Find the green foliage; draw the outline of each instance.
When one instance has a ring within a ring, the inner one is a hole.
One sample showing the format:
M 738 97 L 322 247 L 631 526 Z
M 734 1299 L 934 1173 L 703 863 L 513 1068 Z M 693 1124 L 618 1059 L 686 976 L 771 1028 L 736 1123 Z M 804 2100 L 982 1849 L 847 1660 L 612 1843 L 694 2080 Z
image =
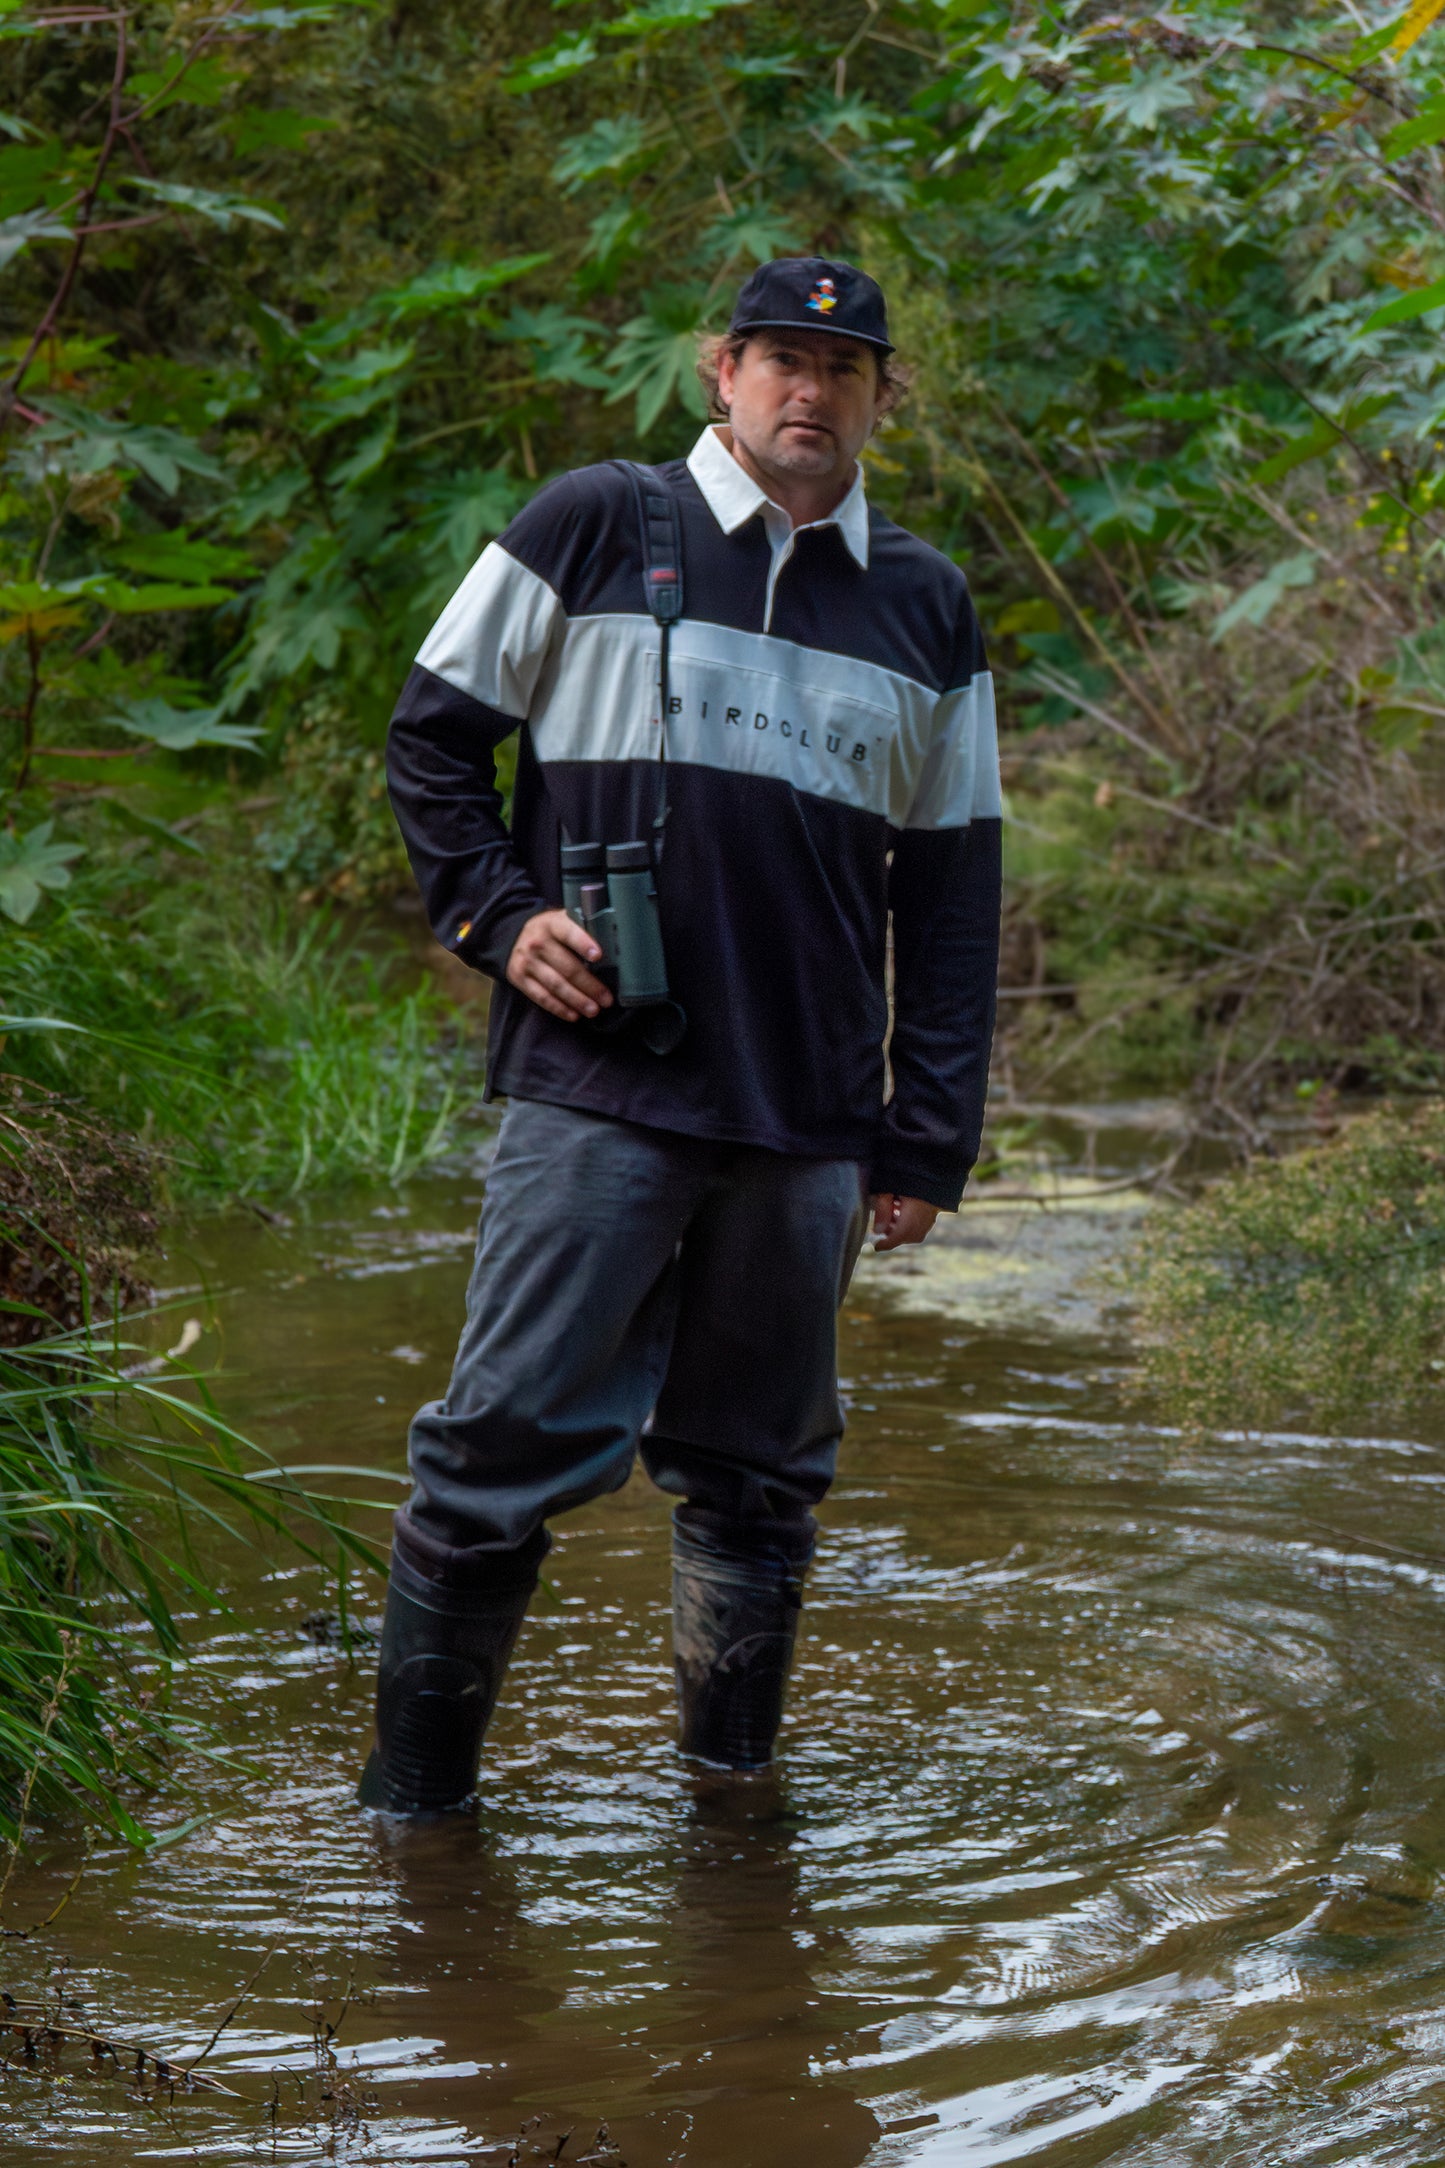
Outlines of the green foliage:
M 1157 1215 L 1131 1269 L 1144 1346 L 1143 1387 L 1192 1421 L 1211 1427 L 1258 1428 L 1292 1422 L 1373 1427 L 1438 1406 L 1445 1348 L 1445 1108 L 1438 1100 L 1405 1115 L 1386 1110 L 1347 1123 L 1337 1138 L 1278 1163 L 1254 1165 L 1222 1181 L 1188 1209 Z
M 184 1651 L 174 1600 L 208 1609 L 218 1601 L 194 1546 L 217 1534 L 251 1544 L 281 1540 L 323 1564 L 379 1564 L 371 1546 L 350 1531 L 335 1502 L 225 1424 L 201 1378 L 177 1360 L 151 1361 L 148 1350 L 114 1331 L 87 1326 L 0 1351 L 0 1837 L 14 1854 L 35 1819 L 64 1805 L 97 1830 L 144 1848 L 152 1839 L 136 1815 L 135 1793 L 172 1768 L 178 1752 L 206 1752 L 207 1744 L 168 1702 L 169 1667 Z
M 56 912 L 13 935 L 5 955 L 6 1012 L 0 1018 L 6 1069 L 73 1100 L 101 1107 L 115 1125 L 148 1135 L 162 1154 L 174 1191 L 190 1195 L 288 1194 L 308 1185 L 351 1178 L 398 1180 L 435 1157 L 451 1143 L 459 1115 L 477 1100 L 480 1081 L 474 1053 L 457 1020 L 428 985 L 407 987 L 394 960 L 378 963 L 336 915 L 314 910 L 300 917 L 275 898 L 260 903 L 217 877 L 215 868 L 149 894 L 104 873 L 77 882 Z
M 383 759 L 379 748 L 358 746 L 355 725 L 343 704 L 320 694 L 308 704 L 286 745 L 278 776 L 278 806 L 256 837 L 256 856 L 267 869 L 308 902 L 325 893 L 350 903 L 384 901 L 405 889 L 409 878 L 404 852 L 387 797 Z
M 82 845 L 52 842 L 54 822 L 46 820 L 21 836 L 12 831 L 0 832 L 0 912 L 22 926 L 31 918 L 44 890 L 59 891 L 70 885 L 70 865 L 82 852 Z
M 0 511 L 13 750 L 8 781 L 25 791 L 66 772 L 50 763 L 111 748 L 116 730 L 149 724 L 156 757 L 242 743 L 232 732 L 264 728 L 276 746 L 303 695 L 325 686 L 374 735 L 423 628 L 476 553 L 550 469 L 616 446 L 612 405 L 628 399 L 643 436 L 702 413 L 692 368 L 697 327 L 719 309 L 728 279 L 761 255 L 900 190 L 865 173 L 858 155 L 892 124 L 885 108 L 844 93 L 827 15 L 673 0 L 555 30 L 547 9 L 526 10 L 479 46 L 472 26 L 435 7 L 395 25 L 351 5 L 180 24 L 158 8 L 128 18 L 119 101 L 108 97 L 117 55 L 105 18 L 68 39 L 25 19 L 0 44 L 33 131 L 0 151 L 0 213 L 16 220 L 22 324 L 8 396 L 8 495 Z M 906 101 L 918 68 L 881 46 L 874 57 Z M 411 184 L 421 144 L 445 179 L 429 203 Z M 380 67 L 390 92 L 379 104 L 365 88 Z M 570 193 L 586 185 L 588 217 L 579 223 Z M 555 101 L 583 102 L 575 132 Z
M 16 126 L 0 149 L 0 211 L 13 305 L 0 536 L 0 808 L 13 856 L 49 819 L 51 852 L 90 830 L 69 808 L 98 775 L 143 823 L 200 778 L 291 800 L 263 830 L 262 863 L 298 893 L 377 894 L 391 847 L 369 811 L 383 720 L 425 625 L 481 547 L 549 473 L 618 450 L 676 453 L 698 425 L 693 346 L 753 261 L 782 248 L 854 253 L 885 274 L 920 375 L 914 400 L 870 458 L 874 491 L 966 565 L 983 606 L 1013 728 L 1087 730 L 1091 763 L 1169 809 L 1129 824 L 1132 873 L 1158 882 L 1146 942 L 1176 1067 L 1235 1016 L 1234 990 L 1194 1000 L 1190 894 L 1202 882 L 1221 938 L 1258 944 L 1271 918 L 1260 869 L 1310 839 L 1306 918 L 1355 926 L 1382 799 L 1422 869 L 1437 855 L 1409 800 L 1431 805 L 1440 674 L 1417 667 L 1443 602 L 1445 369 L 1431 311 L 1444 273 L 1442 30 L 1429 4 L 1370 15 L 1320 1 L 1286 18 L 1207 0 L 1181 13 L 889 0 L 845 24 L 826 8 L 682 0 L 515 10 L 479 26 L 431 3 L 390 14 L 339 4 L 191 19 L 147 5 L 127 16 L 118 101 L 116 23 L 6 14 L 0 44 Z M 1409 1043 L 1402 1003 L 1326 1003 L 1342 1066 L 1368 1046 Z M 1260 832 L 1237 909 L 1226 893 L 1241 866 L 1199 839 L 1237 823 Z M 1134 937 L 1096 959 L 1096 1008 L 1140 961 Z M 334 700 L 329 779 L 299 724 Z M 1320 786 L 1344 726 L 1351 746 L 1350 794 Z M 9 883 L 40 919 L 64 899 Z

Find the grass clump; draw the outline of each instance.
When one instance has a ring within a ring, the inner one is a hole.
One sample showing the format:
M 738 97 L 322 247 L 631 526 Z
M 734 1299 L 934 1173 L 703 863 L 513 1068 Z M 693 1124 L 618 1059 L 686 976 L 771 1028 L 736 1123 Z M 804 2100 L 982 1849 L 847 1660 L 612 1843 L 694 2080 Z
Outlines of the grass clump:
M 283 1195 L 327 1181 L 402 1179 L 448 1148 L 460 1113 L 479 1096 L 480 1072 L 466 1022 L 429 984 L 417 985 L 404 957 L 375 958 L 362 931 L 325 905 L 302 909 L 248 885 L 222 860 L 212 884 L 136 882 L 133 868 L 96 866 L 30 925 L 8 929 L 0 1064 L 30 1084 L 145 1142 L 176 1196 Z
M 121 1312 L 150 1295 L 142 1269 L 156 1229 L 152 1156 L 132 1137 L 23 1080 L 0 1077 L 0 1902 L 29 1829 L 58 1809 L 77 1810 L 88 1826 L 141 1846 L 151 1840 L 135 1814 L 137 1795 L 171 1767 L 179 1750 L 205 1746 L 168 1703 L 170 1667 L 185 1653 L 172 1601 L 213 1610 L 219 1601 L 203 1559 L 216 1535 L 254 1544 L 280 1540 L 318 1562 L 379 1561 L 348 1529 L 339 1502 L 314 1488 L 312 1470 L 288 1470 L 224 1421 L 203 1381 L 179 1360 L 200 1329 L 188 1322 L 171 1355 L 158 1355 L 128 1334 Z
M 1196 1203 L 1152 1222 L 1129 1269 L 1142 1338 L 1141 1384 L 1188 1419 L 1208 1427 L 1263 1428 L 1293 1421 L 1333 1427 L 1428 1416 L 1440 1407 L 1445 1381 L 1445 1102 L 1433 1101 L 1409 1113 L 1387 1108 L 1348 1122 L 1335 1138 L 1282 1161 L 1250 1164 L 1222 1180 Z
M 31 1827 L 55 1810 L 77 1811 L 88 1826 L 142 1847 L 152 1840 L 136 1816 L 137 1795 L 172 1767 L 178 1750 L 205 1752 L 205 1742 L 168 1704 L 169 1668 L 184 1652 L 172 1600 L 213 1609 L 219 1601 L 197 1547 L 216 1534 L 250 1544 L 280 1540 L 322 1564 L 380 1564 L 373 1549 L 347 1527 L 339 1502 L 314 1490 L 305 1471 L 290 1471 L 223 1421 L 201 1379 L 185 1365 L 89 1321 L 0 1351 L 0 1840 L 12 1865 Z

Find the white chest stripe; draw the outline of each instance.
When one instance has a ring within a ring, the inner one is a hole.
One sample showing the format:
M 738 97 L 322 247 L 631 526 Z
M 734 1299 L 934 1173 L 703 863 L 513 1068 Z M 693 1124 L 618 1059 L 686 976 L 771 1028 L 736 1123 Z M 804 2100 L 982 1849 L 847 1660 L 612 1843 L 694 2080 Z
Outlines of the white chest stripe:
M 900 827 L 949 828 L 999 811 L 992 679 L 987 673 L 942 698 L 902 674 L 752 633 L 685 619 L 674 630 L 671 647 L 668 757 L 681 762 L 776 778 L 800 790 L 878 814 Z M 543 761 L 648 759 L 658 757 L 658 648 L 656 627 L 646 618 L 618 615 L 574 620 L 568 624 L 556 662 L 541 679 L 531 719 L 534 746 Z
M 776 778 L 804 792 L 878 814 L 899 827 L 952 828 L 1000 811 L 992 679 L 984 672 L 963 689 L 941 696 L 900 672 L 767 636 L 685 618 L 673 629 L 667 755 L 675 761 Z M 655 759 L 658 754 L 658 632 L 649 617 L 620 613 L 567 620 L 551 587 L 492 544 L 454 598 L 417 658 L 430 671 L 503 712 L 529 716 L 537 757 L 545 761 Z

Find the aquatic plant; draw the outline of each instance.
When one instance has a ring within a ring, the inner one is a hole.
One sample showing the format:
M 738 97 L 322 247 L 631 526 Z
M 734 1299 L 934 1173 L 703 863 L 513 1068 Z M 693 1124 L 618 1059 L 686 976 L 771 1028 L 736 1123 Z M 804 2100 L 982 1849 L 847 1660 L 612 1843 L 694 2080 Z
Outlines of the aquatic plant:
M 1241 1167 L 1187 1207 L 1152 1217 L 1128 1269 L 1142 1348 L 1141 1387 L 1190 1421 L 1211 1427 L 1251 1428 L 1290 1422 L 1371 1427 L 1402 1417 L 1427 1420 L 1440 1409 L 1445 1388 L 1445 1103 L 1434 1101 L 1407 1113 L 1387 1108 L 1344 1122 L 1337 1135 L 1290 1158 Z

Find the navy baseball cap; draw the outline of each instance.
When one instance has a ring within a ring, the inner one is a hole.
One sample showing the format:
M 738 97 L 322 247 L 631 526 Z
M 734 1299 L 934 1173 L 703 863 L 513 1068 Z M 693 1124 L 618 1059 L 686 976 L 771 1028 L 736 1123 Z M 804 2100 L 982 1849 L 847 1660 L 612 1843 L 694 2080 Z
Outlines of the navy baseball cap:
M 759 266 L 741 287 L 728 329 L 734 332 L 791 328 L 837 332 L 866 343 L 886 354 L 895 351 L 888 334 L 886 303 L 881 289 L 872 278 L 847 262 L 810 257 L 777 259 Z

